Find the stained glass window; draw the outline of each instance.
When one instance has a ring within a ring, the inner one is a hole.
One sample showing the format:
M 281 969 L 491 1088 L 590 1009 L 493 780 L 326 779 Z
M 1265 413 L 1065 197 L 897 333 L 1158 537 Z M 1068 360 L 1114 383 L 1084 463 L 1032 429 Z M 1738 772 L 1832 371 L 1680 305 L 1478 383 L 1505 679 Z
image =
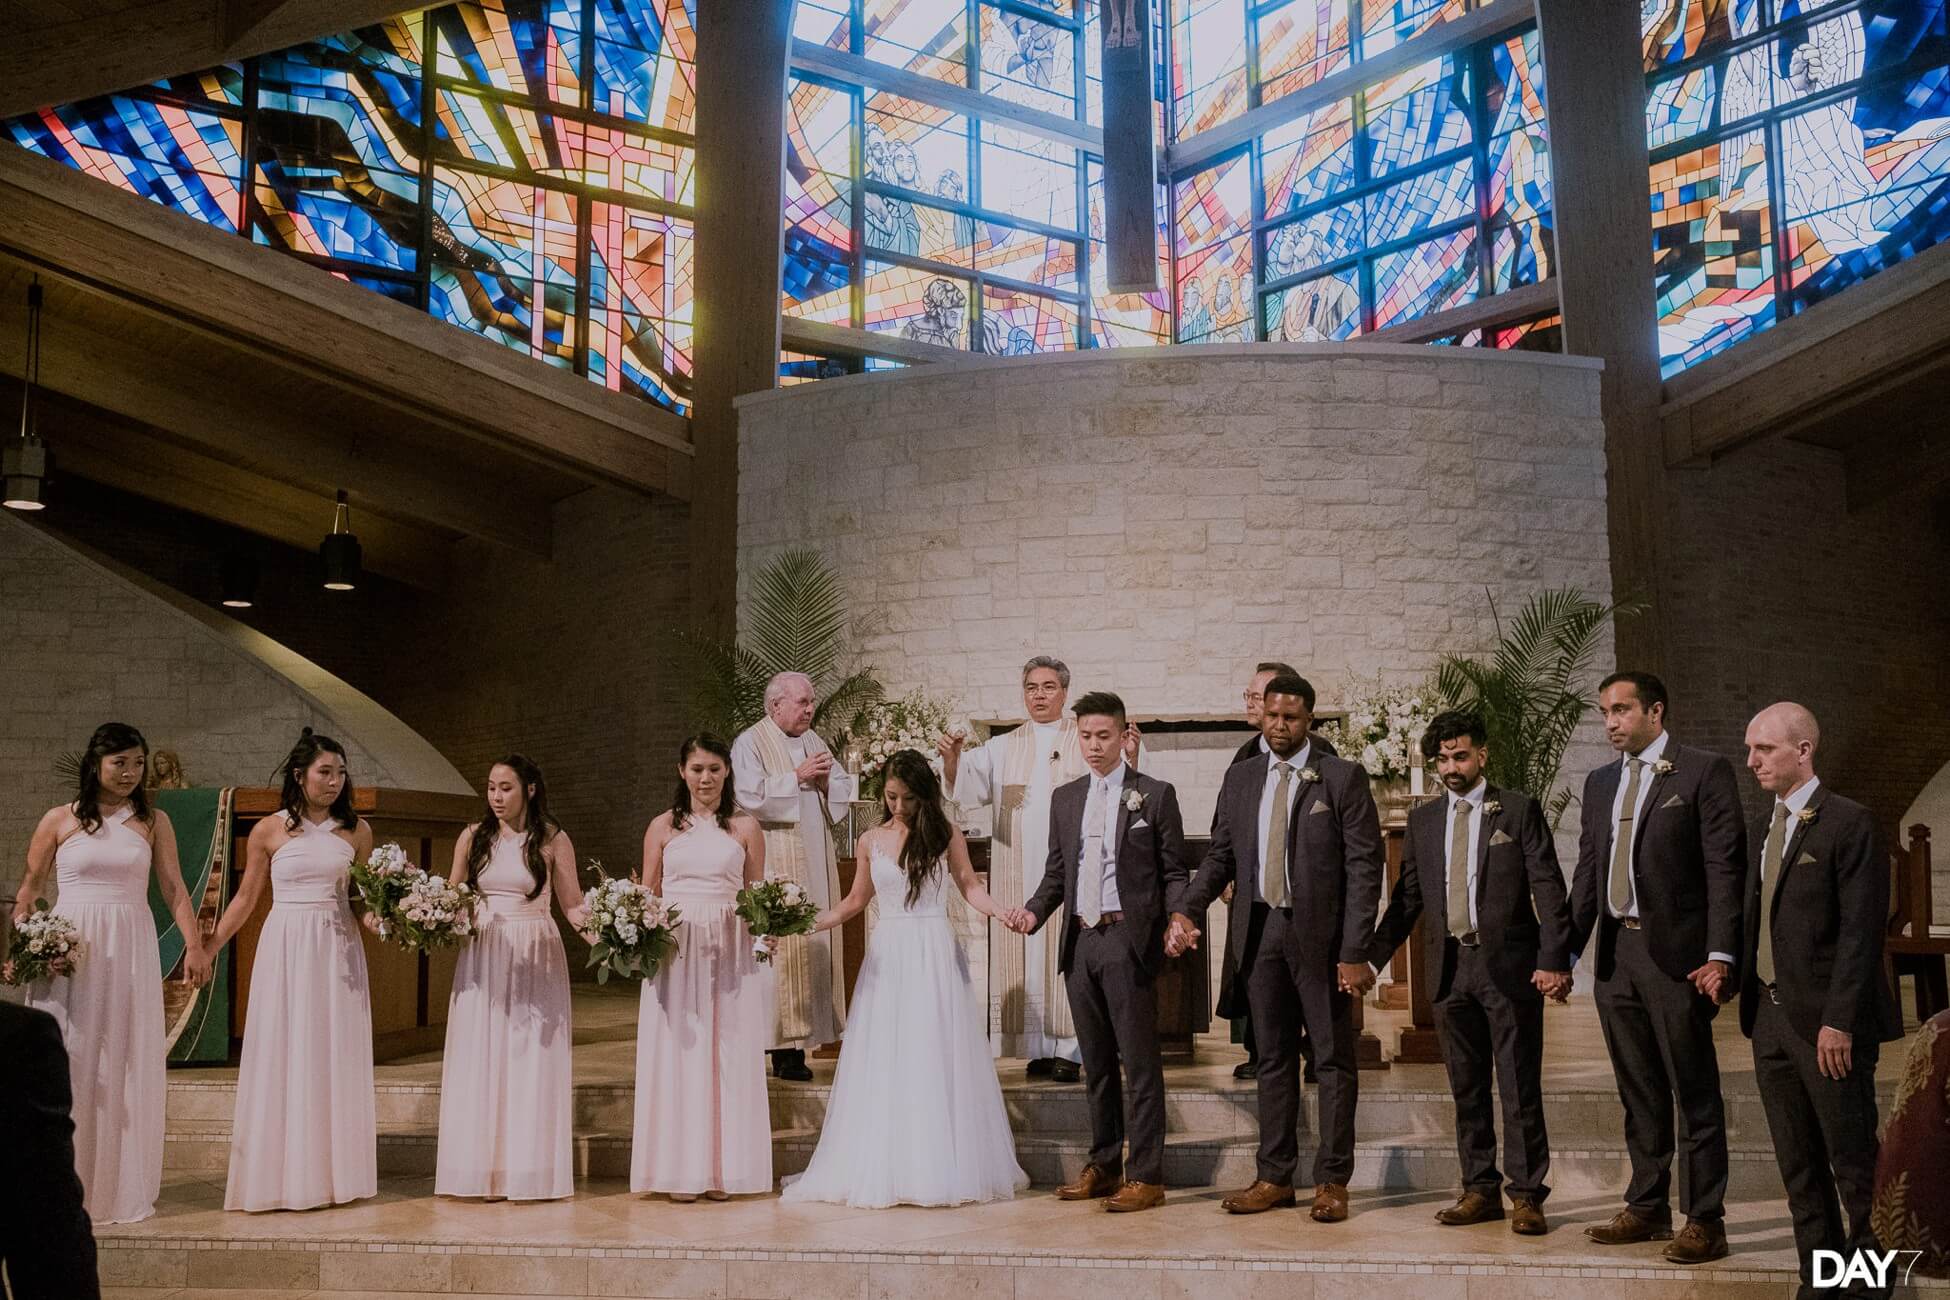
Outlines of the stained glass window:
M 111 96 L 16 117 L 4 125 L 9 136 L 27 146 L 178 211 L 303 258 L 334 274 L 608 387 L 682 409 L 690 387 L 695 23 L 687 0 L 480 0 L 456 4 Z M 815 210 L 821 235 L 844 237 L 850 216 L 830 185 Z M 835 156 L 825 140 L 824 165 L 849 173 L 845 127 Z
M 1647 131 L 1662 365 L 1670 375 L 1950 236 L 1950 44 L 1943 0 L 1805 0 L 1790 4 L 1745 0 L 1649 0 L 1642 8 L 1642 39 L 1649 77 Z

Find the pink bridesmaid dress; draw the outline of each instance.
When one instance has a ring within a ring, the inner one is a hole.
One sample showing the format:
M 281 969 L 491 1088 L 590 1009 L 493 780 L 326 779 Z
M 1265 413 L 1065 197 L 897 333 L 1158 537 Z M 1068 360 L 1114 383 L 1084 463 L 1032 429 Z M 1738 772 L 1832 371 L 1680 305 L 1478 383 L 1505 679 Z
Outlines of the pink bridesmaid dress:
M 771 1129 L 764 1059 L 773 1020 L 771 978 L 753 957 L 751 938 L 735 911 L 735 896 L 743 882 L 744 848 L 711 817 L 696 818 L 668 843 L 664 853 L 662 896 L 680 912 L 679 952 L 641 991 L 630 1187 L 634 1193 L 766 1193 L 773 1187 Z
M 377 1195 L 375 1095 L 367 970 L 359 932 L 347 899 L 347 876 L 355 851 L 330 820 L 304 823 L 271 858 L 272 905 L 254 956 L 224 1208 L 251 1211 L 313 1208 Z
M 27 985 L 25 1003 L 50 1013 L 59 1021 L 70 1062 L 75 1156 L 89 1216 L 96 1225 L 134 1222 L 152 1216 L 162 1180 L 166 1087 L 166 1052 L 159 949 L 147 893 L 151 864 L 151 842 L 131 824 L 133 809 L 126 805 L 108 815 L 94 833 L 76 832 L 58 846 L 55 859 L 57 894 L 54 910 L 74 922 L 84 944 L 76 974 Z
M 484 901 L 480 927 L 460 951 L 451 998 L 444 1059 L 435 1193 L 440 1195 L 535 1200 L 573 1196 L 573 1092 L 570 984 L 564 945 L 551 912 L 551 888 L 546 879 L 534 898 L 535 881 L 524 860 L 525 835 L 501 833 L 476 883 Z

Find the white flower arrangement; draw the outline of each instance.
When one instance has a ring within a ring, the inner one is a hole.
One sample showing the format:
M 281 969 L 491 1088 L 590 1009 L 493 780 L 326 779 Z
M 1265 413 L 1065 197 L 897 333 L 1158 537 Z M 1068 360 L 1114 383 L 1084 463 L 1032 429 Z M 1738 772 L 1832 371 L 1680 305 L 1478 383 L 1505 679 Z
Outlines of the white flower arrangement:
M 0 983 L 17 986 L 58 976 L 72 976 L 78 968 L 85 945 L 74 922 L 69 918 L 52 911 L 45 899 L 38 899 L 34 910 L 16 919 L 5 962 L 0 964 Z
M 604 877 L 584 898 L 585 917 L 579 929 L 592 945 L 586 964 L 596 970 L 597 983 L 606 983 L 612 974 L 627 978 L 650 979 L 677 950 L 676 928 L 682 919 L 679 910 L 640 884 L 630 880 Z M 590 866 L 600 874 L 600 862 Z
M 1322 727 L 1322 733 L 1342 755 L 1360 764 L 1372 778 L 1384 780 L 1405 778 L 1422 763 L 1420 745 L 1422 734 L 1439 708 L 1435 693 L 1429 684 L 1386 686 L 1378 678 L 1370 680 L 1354 679 L 1349 684 L 1349 702 L 1345 719 Z
M 746 922 L 754 940 L 753 955 L 761 963 L 770 964 L 776 939 L 812 933 L 819 911 L 799 883 L 779 877 L 769 877 L 762 881 L 742 888 L 735 897 L 735 913 Z
M 458 944 L 473 936 L 480 897 L 469 885 L 454 883 L 413 863 L 399 843 L 390 842 L 376 846 L 367 860 L 353 865 L 350 875 L 363 903 L 375 918 L 379 936 L 410 951 L 425 952 Z
M 904 697 L 874 705 L 862 717 L 850 740 L 858 746 L 860 794 L 863 799 L 878 800 L 884 786 L 887 764 L 891 757 L 903 749 L 912 749 L 925 757 L 939 776 L 943 768 L 936 744 L 942 733 L 965 738 L 971 731 L 966 721 L 956 717 L 951 703 L 929 697 L 918 689 Z
M 1670 760 L 1662 758 L 1653 763 L 1653 769 L 1656 775 L 1667 775 L 1675 771 L 1675 764 Z

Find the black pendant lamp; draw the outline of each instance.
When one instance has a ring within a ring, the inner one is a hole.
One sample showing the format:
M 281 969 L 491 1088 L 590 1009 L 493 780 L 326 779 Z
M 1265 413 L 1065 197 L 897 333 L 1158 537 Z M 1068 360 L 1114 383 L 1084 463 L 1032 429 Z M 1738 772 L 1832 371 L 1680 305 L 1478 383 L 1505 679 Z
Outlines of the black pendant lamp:
M 0 447 L 0 478 L 4 478 L 4 496 L 0 501 L 7 508 L 25 512 L 42 510 L 46 504 L 46 492 L 50 471 L 48 451 L 36 428 L 35 400 L 38 389 L 41 343 L 42 288 L 35 277 L 28 290 L 28 329 L 20 423 L 17 435 Z
M 362 569 L 362 550 L 356 537 L 349 529 L 349 507 L 346 490 L 337 491 L 332 531 L 321 542 L 319 553 L 323 572 L 323 586 L 329 591 L 350 591 L 356 588 Z

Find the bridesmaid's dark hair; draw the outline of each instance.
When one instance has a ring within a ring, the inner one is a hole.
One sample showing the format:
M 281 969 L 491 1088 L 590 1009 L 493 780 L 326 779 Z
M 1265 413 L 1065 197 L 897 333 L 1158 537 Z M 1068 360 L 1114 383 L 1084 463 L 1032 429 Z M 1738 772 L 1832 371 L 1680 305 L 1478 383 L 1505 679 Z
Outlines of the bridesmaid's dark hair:
M 550 814 L 543 772 L 534 761 L 520 754 L 509 754 L 490 764 L 490 776 L 494 767 L 508 767 L 522 787 L 527 813 L 527 827 L 524 846 L 524 862 L 534 881 L 533 889 L 525 896 L 531 900 L 539 896 L 548 881 L 548 866 L 543 849 L 560 827 Z M 478 878 L 487 865 L 499 832 L 499 819 L 490 805 L 474 827 L 467 858 L 467 883 L 478 890 Z
M 78 792 L 72 806 L 83 832 L 93 834 L 101 828 L 103 820 L 99 805 L 101 792 L 100 765 L 105 757 L 131 749 L 141 748 L 146 763 L 149 752 L 146 740 L 136 728 L 119 722 L 101 724 L 93 733 L 79 764 Z M 148 825 L 152 819 L 147 791 L 140 781 L 127 798 L 134 815 Z
M 346 761 L 346 751 L 335 739 L 315 733 L 306 726 L 282 765 L 281 805 L 290 831 L 296 831 L 302 824 L 307 805 L 304 793 L 304 775 L 322 753 L 331 753 Z M 338 796 L 329 808 L 330 815 L 344 830 L 356 830 L 359 818 L 352 808 L 354 788 L 349 772 Z
M 940 782 L 929 763 L 917 750 L 903 749 L 892 755 L 887 764 L 886 778 L 900 780 L 917 802 L 917 808 L 901 850 L 899 864 L 907 880 L 906 905 L 911 907 L 918 899 L 927 881 L 940 868 L 940 861 L 952 842 L 953 828 L 942 808 Z M 883 824 L 894 820 L 883 793 Z
M 720 826 L 728 829 L 736 810 L 731 751 L 724 741 L 711 732 L 700 732 L 689 737 L 680 745 L 679 765 L 681 769 L 693 754 L 701 751 L 719 757 L 726 769 L 723 791 L 715 815 Z M 688 784 L 679 776 L 671 807 L 673 834 L 684 830 L 693 814 Z

